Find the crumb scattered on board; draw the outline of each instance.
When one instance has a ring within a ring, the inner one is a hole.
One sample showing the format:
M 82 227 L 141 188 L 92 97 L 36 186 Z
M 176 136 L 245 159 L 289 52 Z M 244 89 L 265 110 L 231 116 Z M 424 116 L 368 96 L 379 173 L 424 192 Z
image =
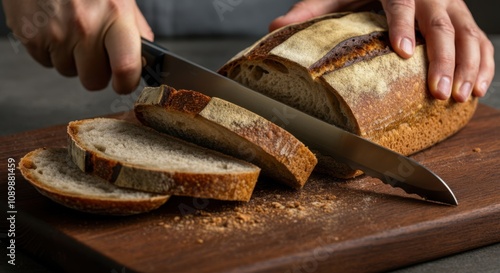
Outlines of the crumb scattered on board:
M 341 218 L 343 214 L 355 211 L 361 211 L 363 204 L 367 205 L 372 202 L 372 197 L 360 195 L 359 207 L 349 206 L 337 196 L 339 189 L 334 182 L 319 181 L 315 179 L 307 184 L 304 189 L 296 191 L 282 187 L 271 188 L 265 187 L 257 188 L 249 202 L 223 202 L 211 200 L 196 201 L 197 206 L 193 204 L 193 199 L 187 198 L 175 206 L 185 208 L 178 210 L 178 215 L 166 215 L 158 222 L 159 226 L 170 232 L 190 232 L 194 236 L 190 239 L 199 244 L 203 244 L 213 235 L 222 235 L 234 232 L 244 232 L 241 234 L 247 234 L 265 232 L 266 228 L 272 227 L 271 223 L 280 222 L 286 224 L 303 224 L 308 221 L 333 220 Z M 192 206 L 192 210 L 184 209 Z M 363 188 L 364 185 L 357 185 Z

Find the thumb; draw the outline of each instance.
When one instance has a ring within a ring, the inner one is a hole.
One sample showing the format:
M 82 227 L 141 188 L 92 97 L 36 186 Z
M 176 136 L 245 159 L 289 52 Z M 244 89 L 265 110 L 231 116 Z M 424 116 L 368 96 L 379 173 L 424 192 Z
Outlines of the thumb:
M 139 8 L 136 6 L 134 11 L 137 25 L 138 26 L 141 37 L 142 37 L 150 41 L 154 41 L 154 34 L 152 30 L 144 16 L 141 12 Z
M 297 3 L 284 15 L 279 17 L 272 21 L 269 27 L 269 32 L 279 28 L 290 24 L 302 22 L 317 16 L 323 15 L 336 10 L 337 6 L 337 1 L 325 0 L 305 0 Z

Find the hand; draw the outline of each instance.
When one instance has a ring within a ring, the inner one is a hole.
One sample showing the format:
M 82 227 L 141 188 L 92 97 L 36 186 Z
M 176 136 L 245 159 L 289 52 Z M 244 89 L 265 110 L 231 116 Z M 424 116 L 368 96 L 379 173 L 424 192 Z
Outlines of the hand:
M 463 0 L 380 0 L 387 16 L 391 44 L 397 54 L 404 58 L 408 58 L 412 56 L 415 46 L 415 37 L 414 33 L 415 21 L 418 25 L 420 31 L 426 40 L 427 50 L 427 55 L 429 59 L 428 81 L 430 92 L 435 98 L 444 100 L 452 96 L 456 101 L 463 102 L 467 100 L 471 94 L 478 97 L 484 96 L 493 78 L 495 67 L 493 55 L 494 49 L 484 32 L 480 30 Z M 368 0 L 305 0 L 298 3 L 285 15 L 274 20 L 270 26 L 270 30 L 332 12 L 355 10 L 372 1 Z
M 84 87 L 90 90 L 97 90 L 105 88 L 108 84 L 112 75 L 112 83 L 114 90 L 118 93 L 130 93 L 138 86 L 141 72 L 140 36 L 153 40 L 153 34 L 149 26 L 133 0 L 46 0 L 42 1 L 24 0 L 3 0 L 3 4 L 8 26 L 12 29 L 13 33 L 25 46 L 33 58 L 43 65 L 49 67 L 55 67 L 60 74 L 67 76 L 74 76 L 78 75 Z

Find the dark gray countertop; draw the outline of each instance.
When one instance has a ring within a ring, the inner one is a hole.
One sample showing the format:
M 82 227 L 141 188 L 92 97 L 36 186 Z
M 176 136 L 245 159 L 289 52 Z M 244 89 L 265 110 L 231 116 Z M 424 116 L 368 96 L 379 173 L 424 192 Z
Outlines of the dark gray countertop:
M 119 112 L 132 108 L 134 102 L 138 92 L 123 96 L 116 95 L 110 87 L 100 92 L 88 92 L 82 87 L 77 78 L 65 78 L 59 75 L 55 70 L 45 68 L 34 62 L 22 46 L 11 42 L 7 39 L 0 39 L 0 135 L 7 135 L 23 131 L 36 129 L 58 124 L 64 124 L 72 120 L 97 116 Z M 176 40 L 163 40 L 158 42 L 174 52 L 206 67 L 215 70 L 236 53 L 252 43 L 256 39 L 250 38 L 219 39 L 211 38 L 210 39 Z M 461 273 L 470 272 L 500 272 L 500 243 L 460 254 L 394 271 L 398 273 L 447 272 Z M 497 74 L 486 96 L 481 99 L 481 103 L 500 109 L 500 76 Z M 16 272 L 51 272 L 35 261 L 21 254 L 17 258 Z M 500 36 L 491 36 L 496 52 L 500 52 Z M 6 264 L 6 260 L 2 259 L 0 271 L 9 273 L 13 268 Z M 2 243 L 0 253 L 6 258 L 6 247 Z M 495 58 L 498 65 L 500 59 L 497 54 Z

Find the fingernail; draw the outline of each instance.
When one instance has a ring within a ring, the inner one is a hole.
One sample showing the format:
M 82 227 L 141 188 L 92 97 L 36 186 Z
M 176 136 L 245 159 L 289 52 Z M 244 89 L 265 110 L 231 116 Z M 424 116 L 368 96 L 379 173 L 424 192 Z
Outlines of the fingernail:
M 461 86 L 459 90 L 460 95 L 461 95 L 464 100 L 467 100 L 471 93 L 472 89 L 472 84 L 469 82 L 464 82 Z
M 403 38 L 400 43 L 400 47 L 406 54 L 411 55 L 413 54 L 413 44 L 410 39 L 407 38 Z
M 489 85 L 487 81 L 483 81 L 480 85 L 481 91 L 483 95 L 486 93 L 489 87 Z
M 451 94 L 451 78 L 446 76 L 440 79 L 437 86 L 437 91 L 443 95 L 447 98 L 449 98 Z

